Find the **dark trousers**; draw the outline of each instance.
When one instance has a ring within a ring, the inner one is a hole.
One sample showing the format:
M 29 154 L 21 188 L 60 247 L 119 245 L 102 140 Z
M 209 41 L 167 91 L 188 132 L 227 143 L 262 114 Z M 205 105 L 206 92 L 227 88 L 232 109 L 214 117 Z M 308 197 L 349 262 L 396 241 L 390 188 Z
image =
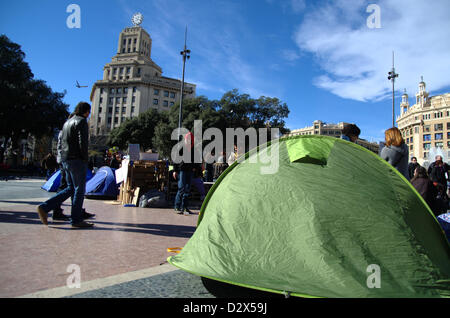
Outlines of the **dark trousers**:
M 60 209 L 61 204 L 69 198 L 73 196 L 71 214 L 72 224 L 78 223 L 83 221 L 82 212 L 82 207 L 84 199 L 85 191 L 87 168 L 87 163 L 81 160 L 70 160 L 63 163 L 63 169 L 66 173 L 67 187 L 45 202 L 40 206 L 47 212 Z
M 192 171 L 180 171 L 179 173 L 178 186 L 178 191 L 175 198 L 175 208 L 181 210 L 188 208 L 188 200 L 190 195 L 190 191 L 193 173 Z

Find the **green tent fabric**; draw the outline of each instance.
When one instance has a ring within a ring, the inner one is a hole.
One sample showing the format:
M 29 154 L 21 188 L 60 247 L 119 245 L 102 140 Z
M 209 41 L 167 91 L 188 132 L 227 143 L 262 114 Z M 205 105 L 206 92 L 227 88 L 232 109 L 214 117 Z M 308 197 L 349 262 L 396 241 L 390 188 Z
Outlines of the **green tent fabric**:
M 279 168 L 275 174 L 261 174 L 261 167 L 266 164 L 254 160 L 258 150 L 249 151 L 242 162 L 236 162 L 225 171 L 209 192 L 201 209 L 197 229 L 180 253 L 167 259 L 171 264 L 193 274 L 223 282 L 256 289 L 305 297 L 450 297 L 450 247 L 438 222 L 423 199 L 407 180 L 394 168 L 375 154 L 360 146 L 337 138 L 322 136 L 297 136 L 280 139 L 277 143 L 279 156 Z M 268 143 L 265 150 L 271 150 L 275 145 Z

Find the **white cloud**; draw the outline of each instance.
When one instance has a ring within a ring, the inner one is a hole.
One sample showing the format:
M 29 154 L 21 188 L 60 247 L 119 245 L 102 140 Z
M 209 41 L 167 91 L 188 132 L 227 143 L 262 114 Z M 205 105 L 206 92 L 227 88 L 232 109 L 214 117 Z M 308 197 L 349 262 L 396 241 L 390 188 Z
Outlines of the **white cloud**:
M 338 0 L 330 4 L 309 10 L 304 14 L 304 19 L 296 31 L 295 40 L 302 52 L 312 53 L 325 73 L 312 81 L 315 85 L 341 97 L 361 101 L 378 101 L 390 96 L 391 84 L 387 79 L 387 72 L 390 71 L 392 51 L 395 50 L 395 67 L 399 77 L 396 81 L 396 88 L 402 92 L 405 87 L 410 95 L 414 95 L 422 74 L 428 87 L 435 91 L 450 86 L 450 65 L 448 56 L 450 51 L 450 20 L 447 16 L 450 12 L 450 3 L 446 0 L 425 1 L 395 0 L 381 0 L 377 2 L 380 8 L 381 28 L 369 28 L 366 22 L 371 13 L 365 12 L 369 2 L 361 0 L 353 1 Z

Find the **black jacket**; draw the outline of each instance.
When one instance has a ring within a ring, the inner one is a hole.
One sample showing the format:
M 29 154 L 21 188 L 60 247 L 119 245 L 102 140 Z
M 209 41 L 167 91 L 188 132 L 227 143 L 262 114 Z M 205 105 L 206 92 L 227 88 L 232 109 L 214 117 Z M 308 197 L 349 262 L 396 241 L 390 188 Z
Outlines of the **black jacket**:
M 88 163 L 88 126 L 86 118 L 81 116 L 76 115 L 66 121 L 64 125 L 62 130 L 61 143 L 61 161 L 76 160 L 82 160 Z

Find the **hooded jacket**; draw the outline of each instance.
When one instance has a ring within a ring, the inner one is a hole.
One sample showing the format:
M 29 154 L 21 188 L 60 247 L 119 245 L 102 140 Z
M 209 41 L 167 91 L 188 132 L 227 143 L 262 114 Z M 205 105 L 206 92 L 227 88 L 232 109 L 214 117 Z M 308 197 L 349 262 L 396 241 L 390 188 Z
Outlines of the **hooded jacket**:
M 410 180 L 408 168 L 409 152 L 408 146 L 404 143 L 400 146 L 385 146 L 382 150 L 380 154 L 381 158 L 385 160 L 397 169 L 400 173 L 404 175 L 407 180 Z

